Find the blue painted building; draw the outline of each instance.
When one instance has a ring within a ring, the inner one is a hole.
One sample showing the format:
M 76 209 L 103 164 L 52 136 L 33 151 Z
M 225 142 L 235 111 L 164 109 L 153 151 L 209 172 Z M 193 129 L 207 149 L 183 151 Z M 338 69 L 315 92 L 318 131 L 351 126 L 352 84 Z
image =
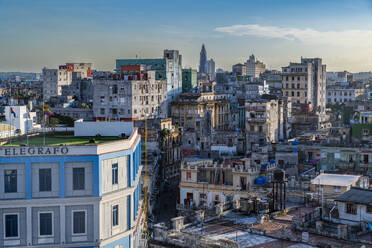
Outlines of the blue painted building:
M 140 136 L 137 129 L 131 129 L 129 138 L 110 141 L 97 144 L 73 145 L 27 146 L 0 146 L 0 224 L 0 247 L 27 247 L 31 246 L 40 247 L 97 247 L 118 248 L 135 247 L 141 233 L 140 225 L 141 219 L 140 211 L 141 187 L 140 179 L 141 169 L 141 153 Z

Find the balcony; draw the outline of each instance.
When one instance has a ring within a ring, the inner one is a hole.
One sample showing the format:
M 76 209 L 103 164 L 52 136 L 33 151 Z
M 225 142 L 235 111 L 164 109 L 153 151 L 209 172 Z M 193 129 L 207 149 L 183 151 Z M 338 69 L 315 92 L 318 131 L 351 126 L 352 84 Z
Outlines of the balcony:
M 255 111 L 264 112 L 266 111 L 266 107 L 264 106 L 249 106 L 249 105 L 245 107 L 245 110 L 248 111 Z
M 267 118 L 265 117 L 246 117 L 246 121 L 251 122 L 266 122 L 267 120 Z

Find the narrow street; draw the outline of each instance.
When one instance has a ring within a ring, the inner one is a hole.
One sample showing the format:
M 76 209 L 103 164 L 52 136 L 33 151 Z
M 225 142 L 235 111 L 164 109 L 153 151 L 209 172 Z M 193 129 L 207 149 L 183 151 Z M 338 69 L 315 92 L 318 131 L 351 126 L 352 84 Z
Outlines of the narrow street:
M 169 187 L 167 183 L 167 185 L 163 186 L 158 198 L 154 212 L 155 221 L 156 223 L 169 221 L 171 218 L 176 217 L 176 207 L 178 192 L 179 191 L 178 184 L 169 185 Z

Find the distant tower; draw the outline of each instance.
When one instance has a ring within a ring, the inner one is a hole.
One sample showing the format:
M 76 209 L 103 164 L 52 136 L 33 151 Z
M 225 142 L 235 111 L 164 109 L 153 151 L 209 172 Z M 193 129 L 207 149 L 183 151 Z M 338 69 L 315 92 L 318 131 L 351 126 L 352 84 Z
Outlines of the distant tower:
M 209 75 L 210 79 L 211 80 L 215 80 L 215 63 L 213 59 L 211 59 L 207 61 L 208 70 L 207 71 Z
M 202 48 L 200 54 L 200 60 L 199 69 L 199 73 L 208 73 L 208 69 L 207 54 L 204 44 L 203 43 Z

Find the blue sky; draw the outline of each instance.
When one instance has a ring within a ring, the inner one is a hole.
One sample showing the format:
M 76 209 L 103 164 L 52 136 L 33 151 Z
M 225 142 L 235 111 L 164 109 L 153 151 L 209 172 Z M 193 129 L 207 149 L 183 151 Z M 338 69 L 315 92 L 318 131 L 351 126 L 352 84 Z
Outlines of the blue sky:
M 53 67 L 68 62 L 93 62 L 95 67 L 100 70 L 110 70 L 114 68 L 116 58 L 133 58 L 137 55 L 142 58 L 161 57 L 163 49 L 179 49 L 183 57 L 183 66 L 197 68 L 202 43 L 206 44 L 208 58 L 214 58 L 218 67 L 230 69 L 232 64 L 245 61 L 253 52 L 258 59 L 266 63 L 268 68 L 279 69 L 291 62 L 299 61 L 301 56 L 314 57 L 322 57 L 329 70 L 372 71 L 372 0 L 328 1 L 277 0 L 243 1 L 210 0 L 188 1 L 167 1 L 88 0 L 0 0 L 0 71 L 41 71 L 42 66 Z

